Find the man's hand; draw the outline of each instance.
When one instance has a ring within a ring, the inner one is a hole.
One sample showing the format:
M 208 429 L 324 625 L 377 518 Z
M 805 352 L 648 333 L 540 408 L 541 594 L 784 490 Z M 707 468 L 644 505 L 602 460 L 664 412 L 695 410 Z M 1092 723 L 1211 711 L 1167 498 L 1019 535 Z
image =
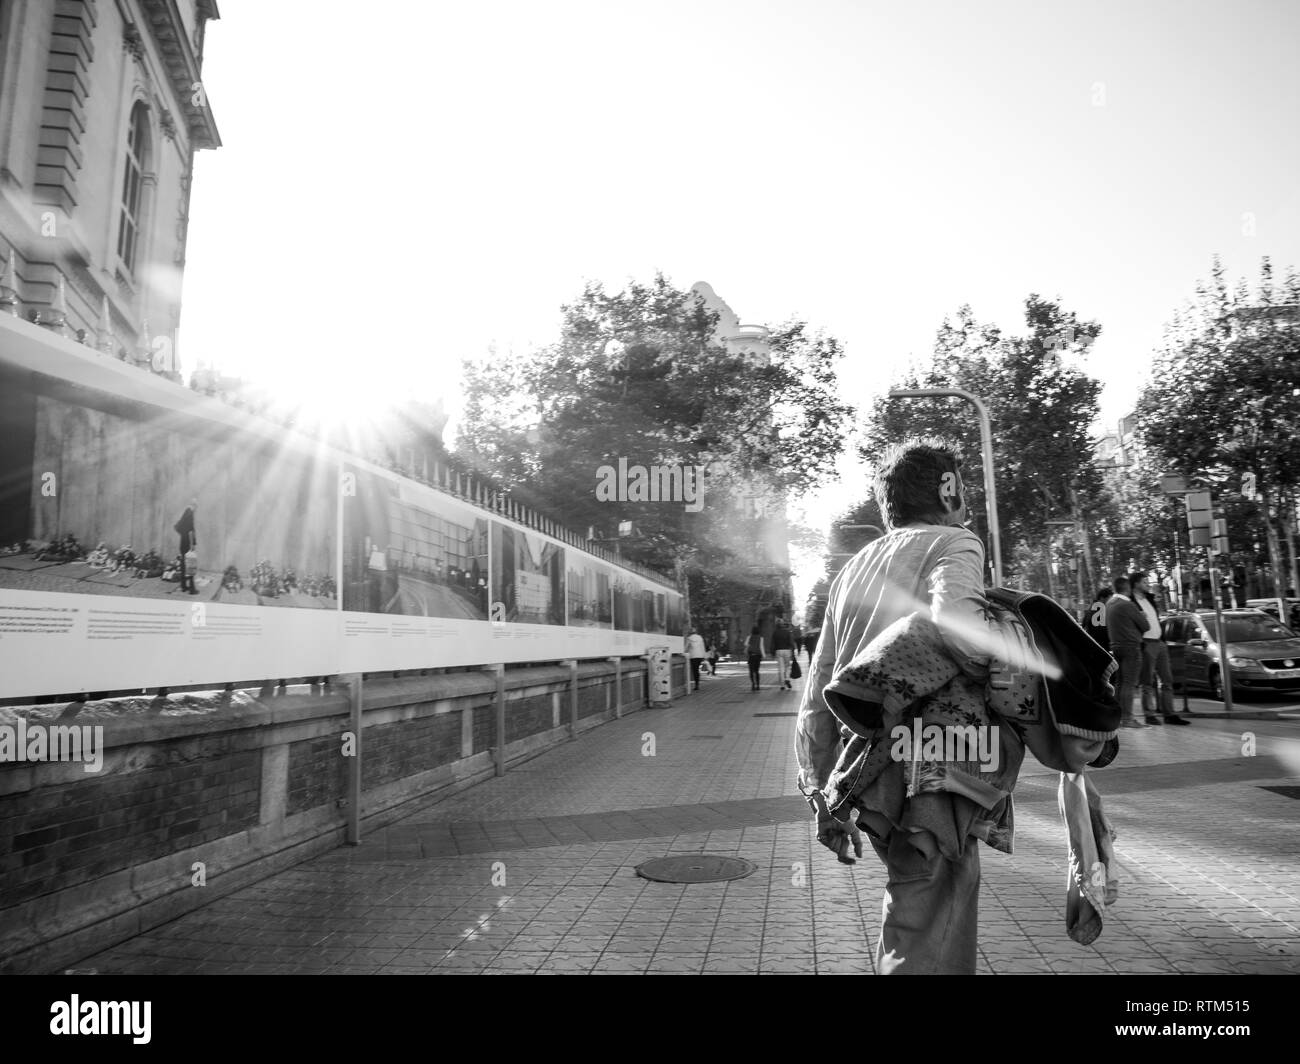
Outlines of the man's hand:
M 816 816 L 817 841 L 834 852 L 841 863 L 854 864 L 856 859 L 848 856 L 850 844 L 857 858 L 862 857 L 864 852 L 861 831 L 853 820 L 841 821 L 831 815 L 824 796 L 820 791 L 815 791 L 807 798 Z

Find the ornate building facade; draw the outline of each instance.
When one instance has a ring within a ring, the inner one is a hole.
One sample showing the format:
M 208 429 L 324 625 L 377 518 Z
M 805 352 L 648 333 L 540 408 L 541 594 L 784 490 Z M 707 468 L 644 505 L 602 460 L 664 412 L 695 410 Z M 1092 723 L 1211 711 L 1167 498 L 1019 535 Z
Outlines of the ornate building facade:
M 180 380 L 176 349 L 194 152 L 220 146 L 220 139 L 201 76 L 206 23 L 219 17 L 215 0 L 0 0 L 0 312 L 16 315 L 116 357 Z

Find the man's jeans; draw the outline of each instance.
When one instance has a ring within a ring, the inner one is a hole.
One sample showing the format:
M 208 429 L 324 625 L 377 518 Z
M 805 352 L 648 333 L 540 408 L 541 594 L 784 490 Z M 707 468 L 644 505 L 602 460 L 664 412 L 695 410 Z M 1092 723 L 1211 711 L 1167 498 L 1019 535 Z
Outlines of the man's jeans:
M 1158 712 L 1167 718 L 1175 715 L 1173 696 L 1173 680 L 1168 648 L 1162 640 L 1144 640 L 1141 681 L 1143 710 L 1148 715 L 1154 715 Z M 1157 700 L 1156 679 L 1160 681 L 1160 692 Z
M 907 832 L 894 828 L 884 844 L 872 833 L 866 832 L 888 873 L 884 898 L 881 933 L 876 952 L 877 974 L 975 974 L 977 955 L 978 896 L 980 883 L 979 842 L 973 837 L 967 838 L 963 856 L 957 861 L 949 861 L 940 854 L 928 859 L 907 840 Z
M 700 668 L 705 659 L 701 658 L 689 658 L 691 680 L 695 689 L 699 689 L 700 677 Z
M 1133 708 L 1135 691 L 1139 683 L 1143 653 L 1143 648 L 1139 646 L 1118 646 L 1112 648 L 1112 654 L 1118 666 L 1118 699 L 1122 714 L 1122 719 L 1136 719 Z
M 776 649 L 775 654 L 778 664 L 778 683 L 783 684 L 788 680 L 793 651 L 786 649 Z

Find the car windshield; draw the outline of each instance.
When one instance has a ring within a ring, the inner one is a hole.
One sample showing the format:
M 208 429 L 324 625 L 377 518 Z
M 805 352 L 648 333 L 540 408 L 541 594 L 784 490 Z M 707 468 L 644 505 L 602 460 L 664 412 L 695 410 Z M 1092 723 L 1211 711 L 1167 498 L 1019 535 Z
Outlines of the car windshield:
M 1224 619 L 1229 643 L 1288 639 L 1295 637 L 1295 633 L 1268 615 L 1226 615 Z M 1208 631 L 1217 639 L 1216 617 L 1211 616 L 1202 617 Z

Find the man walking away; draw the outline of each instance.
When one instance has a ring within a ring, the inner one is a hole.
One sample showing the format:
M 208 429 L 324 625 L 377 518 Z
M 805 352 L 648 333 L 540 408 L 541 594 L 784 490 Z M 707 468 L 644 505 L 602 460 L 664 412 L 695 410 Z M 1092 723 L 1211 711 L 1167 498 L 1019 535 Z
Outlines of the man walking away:
M 690 672 L 694 690 L 699 690 L 700 682 L 700 668 L 706 656 L 706 650 L 703 638 L 692 627 L 686 641 L 686 654 L 690 663 Z
M 818 840 L 846 861 L 849 843 L 860 856 L 862 826 L 887 872 L 880 939 L 876 951 L 876 970 L 882 974 L 971 974 L 975 973 L 980 867 L 977 838 L 961 838 L 958 852 L 944 855 L 928 833 L 913 835 L 899 826 L 907 819 L 908 804 L 899 819 L 886 810 L 869 807 L 859 812 L 857 825 L 832 818 L 824 792 L 842 749 L 840 724 L 824 698 L 824 688 L 876 638 L 897 622 L 920 612 L 942 633 L 944 651 L 967 677 L 976 682 L 987 680 L 994 635 L 983 590 L 984 550 L 980 539 L 966 528 L 967 510 L 958 454 L 945 443 L 916 440 L 889 451 L 878 468 L 874 491 L 889 531 L 859 552 L 832 582 L 816 658 L 806 683 L 796 726 L 796 752 L 800 770 L 798 784 L 818 817 Z M 956 819 L 955 795 L 946 795 L 949 819 Z M 896 760 L 891 770 L 899 787 L 903 786 Z
M 1107 628 L 1111 652 L 1118 666 L 1118 699 L 1123 716 L 1121 722 L 1121 727 L 1142 728 L 1146 726 L 1133 711 L 1133 700 L 1139 682 L 1145 633 L 1148 629 L 1148 621 L 1143 612 L 1130 598 L 1131 582 L 1127 577 L 1120 576 L 1113 581 L 1114 593 L 1107 603 L 1106 612 Z
M 795 645 L 792 632 L 788 623 L 783 620 L 779 620 L 773 637 L 773 647 L 778 665 L 778 675 L 780 686 L 785 689 L 792 689 L 792 685 L 788 678 Z
M 1148 574 L 1135 572 L 1129 576 L 1136 602 L 1149 624 L 1144 632 L 1141 677 L 1141 695 L 1146 724 L 1158 725 L 1164 723 L 1185 726 L 1190 722 L 1177 716 L 1174 708 L 1172 671 L 1167 647 L 1162 639 L 1158 614 L 1151 599 Z M 1160 685 L 1158 697 L 1156 686 L 1157 679 Z M 1162 715 L 1157 715 L 1158 704 Z
M 760 673 L 762 660 L 765 655 L 765 649 L 759 626 L 755 625 L 752 629 L 746 645 L 746 651 L 748 667 L 752 690 L 761 690 Z

